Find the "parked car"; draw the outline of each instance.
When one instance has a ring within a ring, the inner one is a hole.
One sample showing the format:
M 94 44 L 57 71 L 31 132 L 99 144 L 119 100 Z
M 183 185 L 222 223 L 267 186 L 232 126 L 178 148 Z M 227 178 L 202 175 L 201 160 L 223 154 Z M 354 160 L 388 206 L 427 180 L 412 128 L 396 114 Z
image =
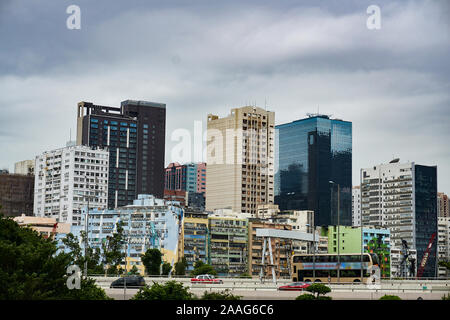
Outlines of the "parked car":
M 111 283 L 110 288 L 124 288 L 125 284 L 127 288 L 138 288 L 142 287 L 146 285 L 144 278 L 141 276 L 126 276 L 115 280 Z
M 283 290 L 298 291 L 302 291 L 311 285 L 311 283 L 301 282 L 295 282 L 287 285 L 281 286 L 277 289 L 279 290 Z
M 191 283 L 196 283 L 213 284 L 221 284 L 224 282 L 220 279 L 215 278 L 213 275 L 204 274 L 206 275 L 199 275 L 194 278 L 191 279 Z

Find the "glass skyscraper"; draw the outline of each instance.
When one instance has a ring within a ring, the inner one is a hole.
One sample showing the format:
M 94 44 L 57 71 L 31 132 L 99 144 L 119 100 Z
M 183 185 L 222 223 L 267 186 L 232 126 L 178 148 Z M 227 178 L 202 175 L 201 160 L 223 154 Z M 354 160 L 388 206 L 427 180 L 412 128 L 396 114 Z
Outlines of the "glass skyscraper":
M 315 226 L 337 225 L 339 220 L 339 225 L 351 225 L 352 167 L 352 123 L 347 121 L 332 119 L 325 115 L 311 115 L 307 118 L 276 126 L 275 203 L 279 205 L 280 210 L 313 210 L 315 214 Z M 338 206 L 340 213 L 338 219 Z

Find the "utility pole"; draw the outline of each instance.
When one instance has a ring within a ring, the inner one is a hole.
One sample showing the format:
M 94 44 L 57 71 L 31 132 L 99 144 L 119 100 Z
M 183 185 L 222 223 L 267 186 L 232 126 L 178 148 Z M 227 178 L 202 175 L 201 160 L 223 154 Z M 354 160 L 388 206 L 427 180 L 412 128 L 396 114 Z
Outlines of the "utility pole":
M 89 206 L 90 190 L 88 180 L 86 174 L 85 177 L 86 183 L 86 187 L 88 190 L 87 203 L 87 207 L 85 223 L 85 259 L 84 272 L 85 278 L 87 278 L 88 268 L 87 257 L 88 257 L 87 253 L 88 243 L 88 226 Z
M 340 283 L 340 185 L 332 181 L 329 181 L 329 183 L 333 185 L 336 184 L 338 188 L 337 203 L 337 244 L 338 262 L 338 267 L 337 271 L 338 283 Z M 331 196 L 333 192 L 332 190 L 331 194 Z

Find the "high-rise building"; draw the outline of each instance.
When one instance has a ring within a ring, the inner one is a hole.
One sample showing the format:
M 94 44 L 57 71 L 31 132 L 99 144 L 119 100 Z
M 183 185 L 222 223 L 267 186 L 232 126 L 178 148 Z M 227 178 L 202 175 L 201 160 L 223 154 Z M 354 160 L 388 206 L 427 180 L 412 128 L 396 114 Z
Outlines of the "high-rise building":
M 87 206 L 89 199 L 89 209 L 106 208 L 107 204 L 108 188 L 108 182 L 109 154 L 106 149 L 96 148 L 91 148 L 87 146 L 70 146 L 46 152 L 36 157 L 35 177 L 34 182 L 34 215 L 39 217 L 54 218 L 58 222 L 62 222 L 77 225 L 81 224 L 82 208 Z
M 257 107 L 248 106 L 239 108 L 232 109 L 229 116 L 222 118 L 212 114 L 208 115 L 207 128 L 206 204 L 206 210 L 211 211 L 215 209 L 230 208 L 235 212 L 246 213 L 256 216 L 258 204 L 274 204 L 274 113 Z
M 331 119 L 326 115 L 313 114 L 307 118 L 276 126 L 276 158 L 275 203 L 279 205 L 280 210 L 311 210 L 315 212 L 315 224 L 319 226 L 338 225 L 352 225 L 352 206 L 351 202 L 352 190 L 352 122 L 335 119 Z
M 132 203 L 138 194 L 152 194 L 159 198 L 163 198 L 164 192 L 164 169 L 166 104 L 143 101 L 126 100 L 122 102 L 120 108 L 114 107 L 95 105 L 89 102 L 82 102 L 78 103 L 77 144 L 97 147 L 108 147 L 109 155 L 108 208 L 120 207 Z
M 352 226 L 361 226 L 361 193 L 360 186 L 354 186 L 352 189 Z
M 438 193 L 437 198 L 438 196 L 438 216 L 441 217 L 450 217 L 450 203 L 449 199 L 447 195 L 443 193 Z
M 206 173 L 206 163 L 190 163 L 182 165 L 176 162 L 174 163 L 170 163 L 165 169 L 165 186 L 164 188 L 165 192 L 169 190 L 172 191 L 186 191 L 192 193 L 205 193 Z
M 379 227 L 385 227 L 390 230 L 391 250 L 392 254 L 391 265 L 392 276 L 401 276 L 402 270 L 400 266 L 403 257 L 396 252 L 401 252 L 402 246 L 402 240 L 406 241 L 408 248 L 417 252 L 416 267 L 420 264 L 433 234 L 436 236 L 422 277 L 436 277 L 437 207 L 437 167 L 417 165 L 413 162 L 400 163 L 398 158 L 387 164 L 382 164 L 366 169 L 361 169 L 361 210 L 363 226 L 372 225 Z
M 14 173 L 17 174 L 30 175 L 34 175 L 34 164 L 35 166 L 34 160 L 25 160 L 15 163 L 15 168 Z
M 8 171 L 0 172 L 0 213 L 2 213 L 6 216 L 19 216 L 23 214 L 29 216 L 33 215 L 34 178 L 34 175 L 9 174 Z

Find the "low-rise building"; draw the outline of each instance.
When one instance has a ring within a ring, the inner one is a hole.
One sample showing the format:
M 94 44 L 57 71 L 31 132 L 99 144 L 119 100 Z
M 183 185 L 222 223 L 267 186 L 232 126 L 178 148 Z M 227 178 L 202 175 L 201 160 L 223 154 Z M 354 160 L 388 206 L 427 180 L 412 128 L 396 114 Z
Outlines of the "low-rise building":
M 450 217 L 439 217 L 438 220 L 438 242 L 437 240 L 438 248 L 438 262 L 450 262 Z M 443 277 L 447 278 L 450 273 L 445 266 L 438 266 L 438 277 Z
M 71 225 L 67 223 L 57 223 L 56 218 L 46 218 L 30 216 L 25 216 L 23 213 L 22 215 L 14 218 L 13 220 L 18 223 L 19 226 L 25 227 L 29 227 L 36 231 L 40 234 L 46 238 L 54 238 L 58 234 L 65 234 L 69 233 L 71 229 Z
M 275 223 L 268 222 L 257 219 L 250 219 L 248 226 L 249 257 L 248 264 L 248 268 L 250 276 L 258 276 L 262 273 L 263 277 L 271 277 L 272 264 L 275 267 L 275 273 L 277 278 L 290 278 L 291 274 L 291 258 L 293 250 L 292 245 L 292 240 L 288 239 L 275 238 L 271 238 L 270 244 L 271 248 L 273 263 L 271 261 L 269 256 L 265 257 L 264 265 L 262 264 L 263 244 L 263 237 L 256 237 L 256 230 L 260 228 L 265 229 L 292 230 L 292 226 L 287 224 Z M 270 250 L 266 247 L 267 252 Z
M 33 216 L 33 203 L 35 179 L 33 175 L 11 174 L 4 170 L 0 175 L 0 212 L 4 215 L 13 217 L 24 214 L 28 216 Z
M 218 209 L 208 216 L 209 235 L 208 239 L 209 243 L 209 264 L 221 275 L 239 276 L 248 272 L 248 215 L 234 212 L 230 209 Z

